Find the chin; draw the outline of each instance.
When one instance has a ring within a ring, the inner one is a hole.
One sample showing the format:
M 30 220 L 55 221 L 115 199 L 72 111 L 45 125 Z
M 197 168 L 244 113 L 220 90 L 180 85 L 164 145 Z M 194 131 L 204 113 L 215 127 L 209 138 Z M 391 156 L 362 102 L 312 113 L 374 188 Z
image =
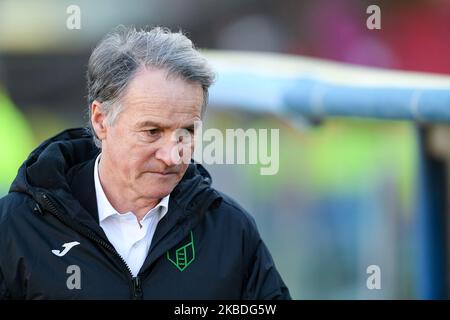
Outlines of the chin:
M 139 179 L 134 185 L 139 187 L 137 191 L 142 194 L 143 192 L 146 196 L 150 196 L 153 198 L 161 198 L 166 196 L 173 191 L 176 186 L 180 180 L 177 175 L 171 175 L 171 177 L 163 177 L 165 176 L 159 177 L 159 176 L 155 178 L 153 174 L 152 174 L 142 176 L 147 178 Z
M 166 196 L 172 192 L 175 187 L 175 185 L 163 185 L 153 182 L 151 188 L 142 189 L 140 190 L 145 190 L 145 194 L 152 197 L 153 198 L 162 198 Z M 148 183 L 147 186 L 149 185 Z

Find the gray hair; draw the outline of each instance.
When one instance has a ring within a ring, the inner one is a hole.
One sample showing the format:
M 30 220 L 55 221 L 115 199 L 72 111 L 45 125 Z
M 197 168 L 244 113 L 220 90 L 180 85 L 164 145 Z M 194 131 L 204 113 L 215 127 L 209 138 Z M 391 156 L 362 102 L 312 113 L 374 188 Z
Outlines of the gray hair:
M 169 75 L 179 76 L 186 81 L 201 84 L 203 91 L 202 117 L 205 111 L 208 99 L 208 90 L 214 79 L 214 74 L 206 60 L 195 48 L 191 40 L 186 37 L 181 31 L 174 33 L 166 28 L 159 27 L 142 29 L 138 31 L 133 27 L 119 26 L 99 43 L 93 51 L 89 59 L 87 75 L 89 112 L 89 126 L 92 132 L 95 144 L 101 149 L 101 142 L 96 135 L 91 122 L 91 106 L 95 99 L 101 103 L 101 110 L 105 113 L 109 125 L 113 125 L 115 120 L 122 110 L 120 100 L 128 84 L 139 69 L 144 66 L 151 66 L 166 70 Z

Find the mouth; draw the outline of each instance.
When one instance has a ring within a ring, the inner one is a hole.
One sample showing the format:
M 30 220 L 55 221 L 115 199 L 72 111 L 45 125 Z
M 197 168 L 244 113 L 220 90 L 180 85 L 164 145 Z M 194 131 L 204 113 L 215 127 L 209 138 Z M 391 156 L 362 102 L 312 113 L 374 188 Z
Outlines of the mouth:
M 154 175 L 163 177 L 170 176 L 176 174 L 173 172 L 155 172 L 149 171 L 151 172 L 147 172 L 152 174 Z

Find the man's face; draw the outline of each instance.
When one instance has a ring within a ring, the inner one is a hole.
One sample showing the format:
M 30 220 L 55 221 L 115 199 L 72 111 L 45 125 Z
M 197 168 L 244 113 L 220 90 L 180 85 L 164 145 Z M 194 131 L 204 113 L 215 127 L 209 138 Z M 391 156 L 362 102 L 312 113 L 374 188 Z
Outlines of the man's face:
M 139 197 L 151 199 L 159 199 L 169 194 L 182 178 L 188 166 L 188 162 L 179 160 L 179 145 L 175 138 L 180 129 L 186 129 L 193 135 L 194 121 L 201 121 L 201 112 L 203 100 L 203 91 L 201 85 L 187 82 L 177 77 L 167 77 L 167 72 L 159 69 L 148 69 L 142 68 L 129 84 L 121 101 L 123 108 L 112 126 L 107 125 L 102 141 L 102 161 L 107 158 L 107 174 L 113 175 L 115 183 L 127 193 L 131 192 Z

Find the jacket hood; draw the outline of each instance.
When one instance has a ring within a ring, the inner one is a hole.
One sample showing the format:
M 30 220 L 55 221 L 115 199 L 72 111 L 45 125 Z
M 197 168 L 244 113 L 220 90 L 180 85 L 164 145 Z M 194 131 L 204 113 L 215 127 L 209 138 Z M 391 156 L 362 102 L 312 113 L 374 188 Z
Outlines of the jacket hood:
M 69 178 L 71 169 L 93 159 L 100 153 L 100 149 L 95 146 L 89 129 L 85 128 L 67 129 L 40 144 L 29 156 L 19 169 L 18 174 L 11 186 L 10 192 L 19 192 L 28 194 L 40 205 L 45 209 L 46 204 L 42 199 L 43 195 L 51 198 L 70 215 L 74 218 L 81 209 L 79 202 L 72 195 Z M 202 165 L 195 163 L 191 163 L 182 179 L 172 192 L 171 196 L 176 206 L 182 209 L 178 220 L 184 219 L 186 215 L 193 211 L 203 213 L 220 195 L 211 186 L 212 180 L 210 175 Z
M 95 146 L 87 129 L 79 128 L 81 129 L 68 129 L 45 141 L 38 146 L 29 156 L 18 170 L 18 174 L 11 186 L 10 192 L 20 192 L 28 194 L 37 200 L 39 192 L 53 193 L 70 192 L 70 188 L 67 180 L 66 175 L 70 168 L 78 164 L 90 159 L 101 151 Z

